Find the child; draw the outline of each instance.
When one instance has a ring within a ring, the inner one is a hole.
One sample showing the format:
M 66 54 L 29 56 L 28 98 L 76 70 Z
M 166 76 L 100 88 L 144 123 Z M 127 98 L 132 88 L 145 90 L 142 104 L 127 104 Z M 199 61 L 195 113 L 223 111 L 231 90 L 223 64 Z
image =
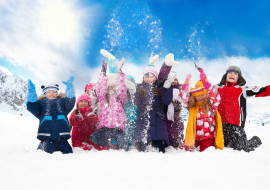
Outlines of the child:
M 172 83 L 173 89 L 173 99 L 169 106 L 165 106 L 165 111 L 167 120 L 166 122 L 169 140 L 170 145 L 176 148 L 183 144 L 182 143 L 184 138 L 183 130 L 184 132 L 184 125 L 183 120 L 180 116 L 181 108 L 182 108 L 181 99 L 179 96 L 182 87 L 183 86 L 178 83 L 177 76 L 176 77 Z M 177 72 L 171 71 L 168 77 L 168 78 L 172 78 L 173 74 Z
M 100 104 L 97 97 L 96 93 L 95 84 L 93 83 L 88 83 L 85 87 L 85 93 L 86 93 L 90 96 L 91 100 L 91 107 L 93 110 L 97 110 L 96 113 L 97 111 L 97 115 L 99 115 L 100 109 Z
M 72 126 L 73 126 L 72 131 L 71 138 L 73 147 L 77 147 L 81 148 L 85 150 L 91 150 L 93 145 L 95 147 L 94 148 L 98 150 L 101 150 L 108 149 L 103 147 L 98 146 L 90 141 L 89 139 L 92 134 L 96 131 L 96 125 L 98 118 L 98 117 L 95 112 L 94 113 L 91 107 L 90 108 L 91 102 L 91 101 L 90 97 L 86 94 L 82 94 L 82 95 L 78 97 L 78 99 L 76 103 L 76 110 L 74 110 L 70 117 L 69 121 Z
M 159 149 L 159 151 L 165 153 L 165 148 L 169 145 L 168 132 L 167 133 L 166 119 L 164 111 L 164 105 L 168 105 L 171 103 L 173 96 L 173 90 L 171 84 L 175 77 L 175 75 L 171 78 L 167 79 L 173 64 L 178 63 L 174 61 L 174 54 L 168 54 L 165 58 L 165 62 L 162 66 L 160 70 L 159 75 L 153 64 L 158 58 L 158 55 L 150 58 L 149 62 L 149 66 L 145 68 L 143 75 L 143 80 L 142 84 L 138 85 L 136 90 L 135 97 L 135 104 L 138 108 L 138 116 L 136 130 L 134 139 L 136 147 L 139 151 L 145 151 L 148 144 L 151 144 Z
M 209 147 L 214 146 L 222 150 L 224 146 L 222 130 L 221 118 L 217 110 L 218 106 L 220 102 L 220 96 L 218 92 L 213 89 L 215 88 L 210 88 L 210 84 L 207 80 L 205 75 L 201 68 L 201 80 L 196 83 L 195 88 L 191 88 L 189 92 L 189 86 L 191 74 L 188 75 L 182 88 L 180 95 L 182 99 L 184 107 L 189 110 L 189 117 L 186 131 L 185 140 L 185 145 L 187 149 L 191 150 L 195 147 L 199 147 L 201 152 Z
M 270 95 L 270 86 L 262 87 L 252 87 L 244 86 L 246 82 L 242 76 L 240 68 L 236 66 L 230 66 L 226 71 L 222 78 L 221 82 L 215 86 L 220 94 L 222 100 L 219 106 L 218 110 L 220 113 L 222 118 L 224 137 L 226 147 L 230 147 L 237 150 L 243 150 L 247 152 L 253 151 L 255 147 L 259 147 L 262 143 L 259 137 L 254 136 L 249 140 L 247 140 L 246 134 L 244 129 L 245 125 L 246 115 L 246 98 L 253 97 L 264 97 Z
M 67 82 L 62 82 L 67 86 L 66 90 L 65 95 L 60 93 L 58 96 L 59 85 L 55 85 L 41 86 L 43 95 L 38 99 L 36 92 L 35 87 L 31 80 L 28 80 L 27 106 L 27 110 L 40 120 L 40 123 L 38 131 L 37 138 L 41 141 L 38 147 L 40 149 L 51 154 L 56 151 L 60 151 L 64 154 L 72 153 L 72 149 L 67 140 L 70 138 L 70 134 L 69 125 L 67 117 L 68 113 L 73 109 L 75 102 L 75 93 L 73 84 L 74 79 L 73 75 Z
M 90 140 L 94 143 L 100 146 L 106 146 L 110 148 L 117 149 L 126 149 L 125 144 L 124 136 L 125 124 L 125 116 L 123 108 L 127 95 L 127 88 L 124 82 L 125 78 L 126 78 L 125 73 L 122 72 L 122 68 L 124 63 L 124 59 L 120 60 L 122 61 L 117 61 L 117 70 L 118 70 L 117 74 L 106 74 L 107 68 L 107 63 L 102 59 L 102 68 L 101 72 L 98 77 L 96 88 L 97 96 L 100 102 L 100 111 L 99 118 L 97 126 L 97 131 L 91 136 Z

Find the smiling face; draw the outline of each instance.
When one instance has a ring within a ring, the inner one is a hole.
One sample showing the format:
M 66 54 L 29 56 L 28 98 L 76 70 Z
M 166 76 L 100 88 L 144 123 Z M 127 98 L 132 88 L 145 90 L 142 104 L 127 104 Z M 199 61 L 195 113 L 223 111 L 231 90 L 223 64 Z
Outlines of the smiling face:
M 46 93 L 46 98 L 49 100 L 56 99 L 57 97 L 57 92 L 53 90 L 48 90 Z
M 84 108 L 89 106 L 89 102 L 85 100 L 81 100 L 78 104 L 78 108 Z
M 203 103 L 206 102 L 207 98 L 207 94 L 201 94 L 203 95 L 195 96 L 196 101 L 199 102 Z
M 228 82 L 237 83 L 238 79 L 239 78 L 238 73 L 234 72 L 228 72 L 227 74 L 227 78 L 226 79 Z
M 145 83 L 152 84 L 156 82 L 157 78 L 154 74 L 150 73 L 146 73 L 148 74 L 145 74 L 143 80 Z
M 87 94 L 90 96 L 93 92 L 93 88 L 92 88 L 88 90 Z

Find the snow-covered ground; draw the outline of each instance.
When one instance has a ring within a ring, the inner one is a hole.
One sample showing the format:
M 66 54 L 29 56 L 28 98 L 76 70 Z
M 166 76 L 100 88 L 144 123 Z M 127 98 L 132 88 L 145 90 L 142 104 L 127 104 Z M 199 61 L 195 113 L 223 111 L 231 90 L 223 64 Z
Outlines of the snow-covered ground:
M 170 148 L 167 149 L 165 154 L 155 152 L 141 153 L 135 150 L 128 152 L 111 150 L 98 152 L 94 150 L 89 151 L 85 151 L 75 148 L 74 154 L 64 155 L 58 152 L 51 155 L 41 151 L 36 150 L 39 142 L 36 138 L 38 124 L 38 120 L 34 118 L 29 118 L 7 113 L 0 112 L 0 128 L 1 132 L 0 141 L 0 187 L 2 190 L 19 189 L 25 189 L 29 190 L 36 189 L 40 190 L 45 189 L 107 189 L 111 190 L 118 189 L 156 189 L 185 189 L 189 190 L 196 189 L 204 190 L 219 189 L 255 189 L 260 190 L 265 189 L 269 189 L 270 185 L 270 124 L 263 126 L 255 124 L 247 124 L 246 131 L 249 139 L 255 134 L 262 139 L 263 145 L 254 151 L 249 153 L 236 151 L 226 148 L 222 151 L 211 148 L 202 153 L 198 152 L 187 152 Z

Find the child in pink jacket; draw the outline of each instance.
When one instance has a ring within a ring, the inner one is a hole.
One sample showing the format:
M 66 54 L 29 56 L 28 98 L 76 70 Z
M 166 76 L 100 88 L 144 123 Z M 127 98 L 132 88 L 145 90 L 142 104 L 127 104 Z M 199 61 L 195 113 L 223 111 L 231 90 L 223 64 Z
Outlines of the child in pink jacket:
M 98 77 L 98 80 L 96 86 L 96 91 L 100 104 L 100 109 L 99 118 L 97 126 L 97 131 L 91 136 L 90 140 L 96 144 L 100 146 L 106 146 L 110 148 L 117 149 L 125 149 L 126 147 L 124 138 L 125 122 L 125 115 L 123 107 L 127 98 L 127 88 L 124 81 L 126 77 L 122 71 L 122 67 L 124 63 L 124 59 L 120 60 L 122 61 L 117 61 L 117 70 L 118 70 L 117 74 L 106 74 L 107 68 L 107 63 L 102 59 L 102 70 Z

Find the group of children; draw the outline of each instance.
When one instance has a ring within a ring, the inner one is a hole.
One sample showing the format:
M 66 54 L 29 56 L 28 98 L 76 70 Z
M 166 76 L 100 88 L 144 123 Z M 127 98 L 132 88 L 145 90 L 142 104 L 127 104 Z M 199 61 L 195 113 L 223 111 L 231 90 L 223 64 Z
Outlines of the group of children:
M 187 75 L 184 84 L 179 84 L 176 72 L 170 70 L 176 62 L 173 54 L 167 54 L 159 72 L 158 72 L 153 63 L 158 59 L 158 55 L 150 58 L 148 66 L 144 69 L 142 82 L 137 84 L 133 76 L 125 74 L 122 70 L 125 60 L 116 60 L 114 56 L 105 50 L 101 50 L 101 54 L 109 60 L 109 74 L 107 70 L 108 64 L 102 59 L 102 68 L 96 83 L 90 83 L 85 86 L 85 93 L 79 96 L 76 101 L 73 83 L 74 77 L 63 83 L 67 86 L 65 94 L 59 92 L 58 84 L 42 86 L 42 95 L 38 97 L 36 93 L 35 86 L 29 79 L 28 83 L 27 108 L 40 122 L 37 137 L 41 142 L 37 148 L 49 153 L 60 151 L 65 154 L 72 153 L 72 149 L 67 140 L 71 137 L 72 147 L 78 147 L 88 151 L 94 148 L 98 150 L 121 149 L 127 151 L 134 148 L 140 151 L 147 151 L 153 147 L 164 153 L 166 147 L 171 146 L 189 151 L 193 151 L 198 148 L 200 152 L 212 146 L 222 150 L 224 146 L 249 152 L 260 146 L 262 143 L 259 137 L 255 136 L 248 140 L 244 131 L 246 116 L 246 97 L 262 97 L 270 95 L 270 87 L 252 87 L 244 86 L 246 82 L 239 68 L 231 65 L 226 71 L 220 83 L 212 86 L 208 81 L 203 69 L 195 65 L 200 74 L 200 79 L 194 87 L 190 87 L 191 74 Z M 182 106 L 190 111 L 184 139 L 184 123 L 180 115 Z M 68 115 L 75 105 L 75 109 L 68 120 Z

